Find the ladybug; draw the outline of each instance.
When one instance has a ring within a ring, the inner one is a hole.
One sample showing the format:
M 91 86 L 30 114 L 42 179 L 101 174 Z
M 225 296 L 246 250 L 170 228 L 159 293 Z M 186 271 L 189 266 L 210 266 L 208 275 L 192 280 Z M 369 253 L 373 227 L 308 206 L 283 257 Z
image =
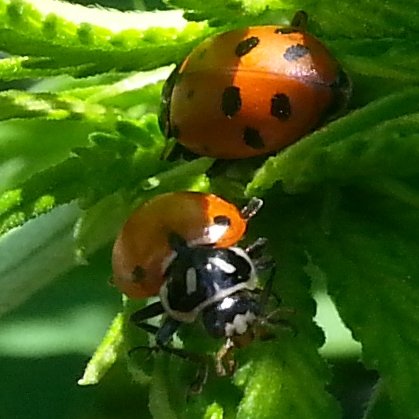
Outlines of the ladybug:
M 172 137 L 189 150 L 199 155 L 228 159 L 240 159 L 270 153 L 293 143 L 325 122 L 337 116 L 346 107 L 351 91 L 351 83 L 338 62 L 321 42 L 305 31 L 306 17 L 305 12 L 298 12 L 289 27 L 273 26 L 258 26 L 232 30 L 207 39 L 197 46 L 167 80 L 162 92 L 162 107 L 159 121 L 161 129 L 167 137 Z
M 231 356 L 233 349 L 249 344 L 257 335 L 265 335 L 265 323 L 269 322 L 270 316 L 265 314 L 266 303 L 269 296 L 273 275 L 270 276 L 264 292 L 258 286 L 258 272 L 273 267 L 272 260 L 263 256 L 266 239 L 260 238 L 254 243 L 246 248 L 234 247 L 218 248 L 200 245 L 188 245 L 186 241 L 176 234 L 171 234 L 168 239 L 174 253 L 163 274 L 165 280 L 159 292 L 160 300 L 141 309 L 131 316 L 131 320 L 142 329 L 155 334 L 156 348 L 161 349 L 188 359 L 192 358 L 193 354 L 169 346 L 172 336 L 182 324 L 196 322 L 199 318 L 207 332 L 215 338 L 224 338 L 225 342 L 216 357 L 216 372 L 220 375 L 230 374 L 234 371 L 235 363 Z M 160 328 L 145 321 L 162 314 L 166 314 Z
M 170 246 L 168 239 L 170 235 L 175 234 L 182 238 L 189 245 L 201 245 L 213 247 L 228 247 L 236 244 L 242 237 L 246 231 L 247 221 L 258 211 L 262 204 L 260 199 L 254 198 L 241 210 L 234 205 L 213 194 L 194 192 L 174 192 L 156 196 L 138 208 L 125 223 L 114 244 L 112 256 L 113 277 L 112 281 L 119 290 L 131 298 L 143 298 L 157 295 L 164 281 L 164 273 L 175 254 Z

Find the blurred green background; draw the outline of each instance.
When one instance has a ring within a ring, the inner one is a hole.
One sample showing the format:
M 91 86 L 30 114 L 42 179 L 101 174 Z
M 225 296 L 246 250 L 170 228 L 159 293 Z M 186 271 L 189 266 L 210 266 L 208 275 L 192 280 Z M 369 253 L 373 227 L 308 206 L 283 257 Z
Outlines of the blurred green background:
M 117 365 L 98 386 L 84 387 L 77 386 L 77 380 L 81 377 L 86 363 L 103 336 L 110 322 L 121 307 L 121 295 L 107 283 L 110 272 L 110 247 L 97 253 L 88 266 L 77 268 L 38 293 L 18 309 L 1 319 L 0 324 L 0 417 L 9 419 L 32 418 L 69 418 L 73 419 L 98 418 L 131 418 L 136 417 L 147 418 L 146 407 L 146 395 L 136 386 L 130 384 L 125 365 Z

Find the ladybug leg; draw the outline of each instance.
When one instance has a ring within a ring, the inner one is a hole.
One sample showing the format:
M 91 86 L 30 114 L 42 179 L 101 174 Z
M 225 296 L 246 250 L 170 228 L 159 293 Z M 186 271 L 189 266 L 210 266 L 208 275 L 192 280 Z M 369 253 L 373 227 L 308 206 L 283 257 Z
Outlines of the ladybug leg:
M 274 262 L 270 266 L 271 271 L 268 279 L 262 291 L 260 299 L 260 303 L 262 308 L 266 307 L 269 297 L 272 296 L 274 297 L 278 306 L 281 305 L 282 300 L 272 289 L 273 285 L 273 281 L 276 273 L 276 266 Z M 289 321 L 281 319 L 276 316 L 279 314 L 295 314 L 295 309 L 288 307 L 278 307 L 278 308 L 265 315 L 265 318 L 268 323 L 282 324 L 288 324 L 289 327 Z
M 130 316 L 130 321 L 134 323 L 138 327 L 146 332 L 151 334 L 156 335 L 156 342 L 157 340 L 157 336 L 161 333 L 160 330 L 163 327 L 158 327 L 147 323 L 147 320 L 162 314 L 164 313 L 164 308 L 160 302 L 155 302 L 137 311 Z M 167 326 L 162 333 L 164 337 L 167 332 Z M 172 334 L 175 332 L 173 330 Z M 170 339 L 170 335 L 168 339 Z
M 138 327 L 156 336 L 156 346 L 161 347 L 167 345 L 171 338 L 178 328 L 180 324 L 180 322 L 169 317 L 166 318 L 162 326 L 158 327 L 149 324 L 145 321 L 152 318 L 164 313 L 164 308 L 160 302 L 155 302 L 139 310 L 130 316 L 130 320 Z
M 253 243 L 248 246 L 245 250 L 249 257 L 253 260 L 255 268 L 259 271 L 263 271 L 270 270 L 270 274 L 262 291 L 261 302 L 262 307 L 266 306 L 268 300 L 271 295 L 275 297 L 278 305 L 280 305 L 281 301 L 280 297 L 274 292 L 272 288 L 274 279 L 276 272 L 276 263 L 274 259 L 269 256 L 263 255 L 268 239 L 263 237 L 260 237 Z
M 269 267 L 270 271 L 269 276 L 262 291 L 262 293 L 260 299 L 260 304 L 263 311 L 266 306 L 268 302 L 270 296 L 273 295 L 276 299 L 279 305 L 280 299 L 275 294 L 272 289 L 273 287 L 273 281 L 275 277 L 276 271 L 276 265 L 274 261 L 270 259 L 269 263 Z
M 168 317 L 163 324 L 158 330 L 156 334 L 156 344 L 158 348 L 167 353 L 174 355 L 187 361 L 198 365 L 196 375 L 188 390 L 188 395 L 192 395 L 200 393 L 207 380 L 209 364 L 209 357 L 203 354 L 199 354 L 188 351 L 182 348 L 175 348 L 169 345 L 169 341 L 181 323 Z
M 237 364 L 233 356 L 233 352 L 235 348 L 235 345 L 232 339 L 228 338 L 224 344 L 217 353 L 215 359 L 215 369 L 218 376 L 230 376 L 235 372 Z
M 177 330 L 181 323 L 178 321 L 168 317 L 165 320 L 161 327 L 158 330 L 156 334 L 156 345 L 159 347 L 166 347 L 170 341 L 172 337 Z
M 199 365 L 199 367 L 197 370 L 196 375 L 194 380 L 191 384 L 189 388 L 189 394 L 192 395 L 196 395 L 201 393 L 203 388 L 207 381 L 208 377 L 209 366 L 209 362 L 204 362 Z
M 265 237 L 260 237 L 253 243 L 246 247 L 245 251 L 252 260 L 257 271 L 262 271 L 271 270 L 269 281 L 272 281 L 275 274 L 275 270 L 276 264 L 273 258 L 264 254 L 265 248 L 268 241 Z
M 255 260 L 254 261 L 254 265 L 257 271 L 263 272 L 269 270 L 274 270 L 275 273 L 275 268 L 276 264 L 273 258 L 269 256 L 261 256 L 261 257 Z
M 189 387 L 188 391 L 188 395 L 195 395 L 201 393 L 204 386 L 207 381 L 208 377 L 209 366 L 210 360 L 209 356 L 203 354 L 199 354 L 185 350 L 181 348 L 175 348 L 168 346 L 164 346 L 160 348 L 166 352 L 179 357 L 198 366 L 195 377 Z
M 200 393 L 207 380 L 209 365 L 209 356 L 198 354 L 187 351 L 181 348 L 175 348 L 169 345 L 170 340 L 181 323 L 169 317 L 165 319 L 163 325 L 159 327 L 150 324 L 145 321 L 151 318 L 163 314 L 164 310 L 160 302 L 156 302 L 147 306 L 131 315 L 130 320 L 138 327 L 151 334 L 155 335 L 156 342 L 156 346 L 137 346 L 129 351 L 129 355 L 135 351 L 141 349 L 147 350 L 151 353 L 161 351 L 178 357 L 198 365 L 196 376 L 191 385 L 188 392 L 191 395 Z
M 150 324 L 145 321 L 152 318 L 164 313 L 163 305 L 159 302 L 155 302 L 137 311 L 130 316 L 130 321 L 134 323 L 138 327 L 148 333 L 156 336 L 159 332 L 160 328 L 156 326 Z M 140 349 L 144 349 L 149 351 L 150 353 L 154 352 L 158 350 L 158 346 L 153 347 L 147 346 L 137 346 L 129 350 L 128 355 L 130 355 L 134 352 Z
M 140 327 L 141 327 L 140 324 L 147 320 L 162 314 L 164 313 L 164 309 L 161 303 L 162 302 L 157 302 L 150 304 L 137 311 L 130 316 L 130 321 L 131 321 L 136 325 Z
M 276 264 L 273 258 L 270 257 L 263 254 L 268 240 L 264 237 L 260 237 L 253 243 L 246 247 L 245 251 L 252 260 L 253 260 L 255 268 L 259 271 L 263 271 L 270 270 L 269 276 L 264 287 L 262 291 L 261 302 L 262 307 L 266 305 L 269 296 L 274 294 L 272 290 L 273 281 L 276 273 Z
M 289 320 L 283 318 L 284 315 L 294 315 L 296 312 L 294 308 L 286 307 L 278 307 L 263 316 L 262 321 L 263 324 L 279 325 L 282 329 L 290 331 L 296 336 L 296 331 L 295 327 L 291 324 Z M 260 299 L 260 303 L 262 308 L 262 312 L 264 311 L 267 305 L 270 296 L 274 297 L 278 306 L 281 304 L 281 298 L 272 290 L 273 282 L 276 272 L 276 266 L 274 263 L 271 267 L 270 275 L 262 291 Z M 269 333 L 265 335 L 269 338 Z
M 175 348 L 168 345 L 160 346 L 157 345 L 153 346 L 138 346 L 131 349 L 128 353 L 129 357 L 134 352 L 141 349 L 148 351 L 150 357 L 151 353 L 156 353 L 160 351 L 176 356 L 186 361 L 195 363 L 198 366 L 195 377 L 189 387 L 188 391 L 188 395 L 196 395 L 202 392 L 203 387 L 207 381 L 210 361 L 209 357 L 191 352 L 185 350 L 181 348 Z M 154 332 L 157 332 L 159 328 L 151 326 L 155 328 Z M 148 331 L 153 332 L 150 330 L 146 330 Z
M 197 366 L 196 374 L 188 389 L 188 395 L 196 395 L 202 392 L 202 390 L 207 381 L 209 368 L 210 359 L 207 355 L 199 354 L 185 350 L 181 348 L 175 348 L 168 346 L 163 346 L 159 348 L 165 352 L 178 357 L 186 361 L 196 364 Z
M 145 320 L 156 316 L 163 313 L 164 310 L 161 304 L 158 302 L 149 305 L 137 311 L 130 316 L 130 321 L 134 323 L 138 327 L 146 332 L 154 335 L 158 332 L 158 327 L 147 323 Z M 141 345 L 130 349 L 128 352 L 128 357 L 138 350 L 143 349 L 149 352 L 149 356 L 156 348 Z
M 209 356 L 203 354 L 199 354 L 185 350 L 181 348 L 175 348 L 167 345 L 155 347 L 169 354 L 174 355 L 186 361 L 194 363 L 198 366 L 195 377 L 191 383 L 188 390 L 188 397 L 191 395 L 196 395 L 202 392 L 202 390 L 207 381 L 208 377 L 210 358 Z
M 294 325 L 287 319 L 283 318 L 284 314 L 295 314 L 295 310 L 291 308 L 279 308 L 268 313 L 263 320 L 263 323 L 266 325 L 276 326 L 277 327 L 284 331 L 291 332 L 294 337 L 298 335 L 298 331 Z M 260 337 L 265 340 L 270 339 L 274 337 L 274 333 L 266 333 L 266 335 Z
M 210 359 L 207 355 L 194 353 L 186 350 L 182 348 L 175 348 L 167 344 L 161 345 L 158 344 L 152 349 L 156 351 L 160 350 L 164 352 L 178 357 L 186 361 L 196 364 L 197 368 L 195 377 L 191 383 L 189 387 L 187 396 L 194 395 L 201 393 L 204 386 L 207 381 L 209 368 Z M 156 336 L 156 340 L 158 339 Z
M 146 320 L 153 318 L 164 313 L 164 309 L 161 302 L 155 302 L 139 310 L 131 315 L 130 320 L 138 327 L 151 334 L 154 334 L 156 337 L 156 346 L 161 347 L 167 345 L 173 335 L 176 331 L 180 324 L 181 323 L 169 317 L 165 319 L 164 323 L 161 327 L 157 327 L 146 322 Z
M 251 218 L 260 210 L 263 205 L 263 201 L 259 198 L 253 197 L 253 199 L 252 197 L 246 206 L 245 206 L 241 209 L 241 213 L 243 217 L 245 220 L 249 220 Z
M 302 10 L 298 10 L 295 14 L 291 22 L 291 27 L 297 28 L 303 30 L 307 29 L 308 16 L 307 13 Z
M 267 238 L 261 237 L 259 237 L 256 241 L 249 245 L 245 248 L 245 251 L 251 259 L 256 259 L 261 257 L 268 241 Z

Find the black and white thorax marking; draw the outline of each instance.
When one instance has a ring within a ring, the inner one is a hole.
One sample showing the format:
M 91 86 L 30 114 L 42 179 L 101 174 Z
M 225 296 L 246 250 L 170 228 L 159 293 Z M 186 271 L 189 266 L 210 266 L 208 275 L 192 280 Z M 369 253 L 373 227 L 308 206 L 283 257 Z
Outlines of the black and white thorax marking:
M 165 281 L 160 291 L 160 299 L 165 312 L 172 318 L 180 322 L 190 323 L 195 321 L 198 315 L 206 308 L 212 306 L 217 306 L 219 301 L 226 309 L 230 300 L 226 298 L 243 290 L 254 290 L 257 286 L 257 277 L 255 268 L 250 258 L 244 250 L 237 247 L 223 248 L 182 246 L 177 248 L 172 255 L 165 271 Z M 232 327 L 241 330 L 241 320 L 238 316 L 236 320 L 231 319 Z M 228 312 L 228 310 L 221 309 L 220 313 Z M 211 313 L 206 316 L 211 318 Z
M 242 290 L 219 301 L 205 308 L 202 313 L 202 320 L 205 327 L 209 334 L 216 338 L 224 337 L 229 338 L 246 334 L 260 318 L 262 314 L 262 308 L 257 293 L 246 290 Z

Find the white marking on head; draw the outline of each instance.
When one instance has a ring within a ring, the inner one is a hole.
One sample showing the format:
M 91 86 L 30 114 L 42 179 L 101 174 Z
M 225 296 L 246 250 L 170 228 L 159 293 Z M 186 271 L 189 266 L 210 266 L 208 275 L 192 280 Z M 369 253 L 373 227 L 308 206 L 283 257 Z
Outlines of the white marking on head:
M 236 271 L 236 267 L 233 265 L 229 263 L 218 257 L 213 257 L 209 258 L 209 260 L 211 263 L 219 268 L 224 272 L 228 274 L 231 274 L 235 272 Z
M 220 305 L 220 307 L 222 310 L 226 310 L 232 307 L 234 303 L 234 299 L 230 297 L 227 297 L 223 299 Z
M 231 337 L 235 335 L 242 335 L 248 330 L 248 326 L 252 324 L 256 319 L 256 315 L 252 312 L 248 310 L 245 314 L 237 314 L 234 318 L 232 323 L 226 323 L 225 328 L 225 337 Z
M 206 227 L 203 235 L 200 237 L 189 241 L 188 244 L 193 246 L 198 245 L 204 245 L 213 244 L 220 240 L 224 235 L 230 226 L 221 224 L 213 224 L 213 225 Z
M 212 243 L 214 243 L 218 241 L 226 232 L 230 227 L 229 224 L 214 224 L 208 227 L 208 235 Z
M 197 289 L 197 276 L 196 269 L 192 267 L 191 267 L 187 269 L 186 276 L 186 293 L 189 295 L 193 294 Z
M 229 249 L 235 253 L 237 255 L 243 258 L 248 262 L 251 267 L 251 270 L 248 281 L 246 283 L 246 288 L 249 289 L 253 290 L 257 287 L 258 279 L 257 273 L 253 262 L 246 252 L 241 248 L 239 247 L 230 247 Z

